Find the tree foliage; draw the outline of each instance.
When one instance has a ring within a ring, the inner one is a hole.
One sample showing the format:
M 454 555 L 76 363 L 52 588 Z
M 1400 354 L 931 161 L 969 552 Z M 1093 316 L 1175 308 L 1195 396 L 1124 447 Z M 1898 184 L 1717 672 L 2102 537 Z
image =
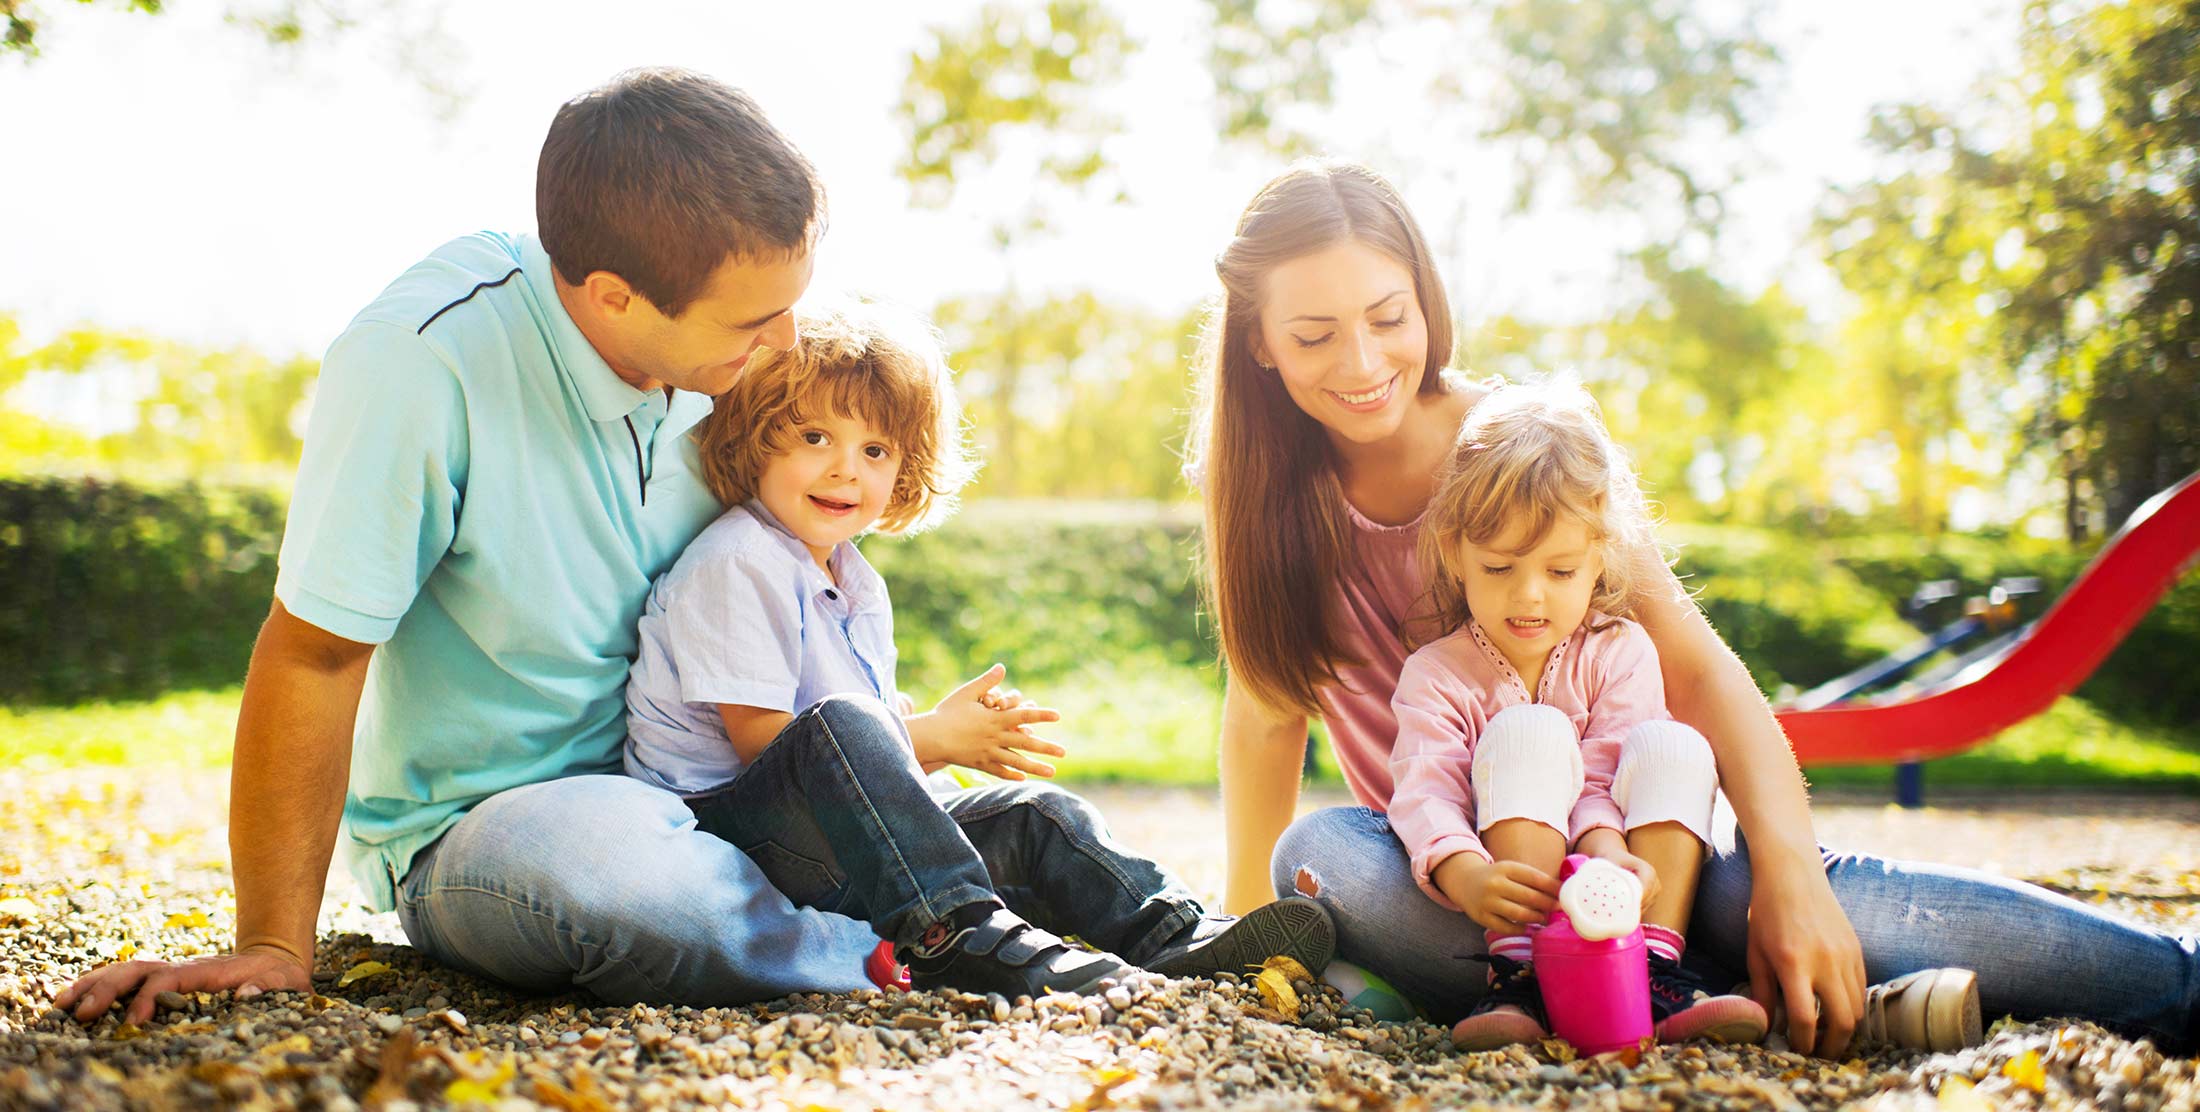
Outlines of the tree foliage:
M 35 347 L 24 343 L 14 319 L 0 313 L 0 422 L 7 431 L 0 443 L 0 473 L 94 468 L 107 471 L 204 474 L 245 472 L 288 473 L 298 459 L 301 406 L 319 369 L 311 358 L 276 359 L 246 348 L 207 348 L 143 335 L 77 327 Z M 68 421 L 33 404 L 40 391 L 83 399 L 74 409 L 88 412 L 89 421 Z
M 1450 62 L 1433 67 L 1413 116 L 1429 123 L 1422 136 L 1429 158 L 1467 148 L 1471 140 L 1498 141 L 1516 156 L 1515 201 L 1522 209 L 1550 185 L 1570 181 L 1579 199 L 1597 207 L 1645 208 L 1655 192 L 1697 230 L 1715 230 L 1733 170 L 1706 161 L 1726 149 L 1717 141 L 1740 134 L 1779 61 L 1778 51 L 1755 28 L 1760 3 L 1747 3 L 1725 22 L 1688 0 L 1437 0 L 1429 3 L 1311 0 L 1279 18 L 1276 7 L 1247 0 L 1208 0 L 1212 29 L 1209 64 L 1216 89 L 1219 128 L 1225 137 L 1289 156 L 1326 147 L 1313 122 L 1335 99 L 1338 60 L 1349 51 L 1385 39 L 1440 44 L 1430 53 Z
M 1916 415 L 1945 429 L 1970 415 L 1948 411 L 1946 385 L 1972 374 L 1973 395 L 2003 407 L 2024 451 L 2050 453 L 2064 482 L 2066 527 L 2073 538 L 2120 522 L 2148 496 L 2200 467 L 2200 177 L 2200 85 L 2191 60 L 2200 54 L 2200 4 L 2187 0 L 2125 0 L 2079 7 L 2036 0 L 2024 10 L 2022 72 L 1996 85 L 1968 117 L 1924 105 L 1885 109 L 1872 123 L 1872 141 L 1899 161 L 1900 173 L 1842 191 L 1823 219 L 1832 260 L 1861 305 L 1858 319 L 1874 321 L 1888 338 L 1878 373 L 1892 394 L 1931 384 L 1943 403 Z

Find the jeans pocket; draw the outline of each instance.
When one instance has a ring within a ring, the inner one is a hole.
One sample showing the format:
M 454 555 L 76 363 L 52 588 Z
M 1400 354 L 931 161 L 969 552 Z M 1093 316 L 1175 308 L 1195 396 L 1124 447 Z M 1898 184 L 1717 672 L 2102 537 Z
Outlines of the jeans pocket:
M 777 890 L 797 905 L 837 912 L 844 896 L 845 883 L 824 863 L 771 841 L 765 841 L 743 849 Z

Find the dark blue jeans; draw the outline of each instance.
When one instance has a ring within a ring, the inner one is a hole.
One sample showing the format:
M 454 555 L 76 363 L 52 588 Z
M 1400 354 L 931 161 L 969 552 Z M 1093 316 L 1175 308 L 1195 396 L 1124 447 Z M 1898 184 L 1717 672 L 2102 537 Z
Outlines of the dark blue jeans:
M 1832 889 L 1860 939 L 1868 979 L 1878 983 L 1921 968 L 1956 965 L 1976 971 L 1982 1009 L 1991 1016 L 2075 1016 L 2140 1034 L 2189 1053 L 2200 1030 L 2200 938 L 2141 927 L 2036 886 L 1959 867 L 1893 860 L 1827 849 L 1821 851 Z M 1447 1022 L 1466 1012 L 1484 992 L 1483 932 L 1461 913 L 1441 908 L 1415 885 L 1406 852 L 1384 816 L 1364 807 L 1337 807 L 1306 814 L 1285 831 L 1272 858 L 1272 880 L 1278 895 L 1314 888 L 1337 922 L 1339 958 L 1367 967 Z M 1691 920 L 1688 964 L 1722 987 L 1745 976 L 1751 869 L 1745 841 L 1735 846 L 1706 860 Z
M 701 828 L 743 850 L 793 903 L 868 921 L 880 937 L 901 944 L 913 943 L 927 927 L 969 904 L 999 902 L 1030 923 L 1058 935 L 1075 935 L 1136 965 L 1202 916 L 1202 908 L 1178 879 L 1114 841 L 1091 803 L 1047 784 L 1011 783 L 935 795 L 929 788 L 898 717 L 875 699 L 833 695 L 795 716 L 760 757 L 724 789 L 689 801 Z

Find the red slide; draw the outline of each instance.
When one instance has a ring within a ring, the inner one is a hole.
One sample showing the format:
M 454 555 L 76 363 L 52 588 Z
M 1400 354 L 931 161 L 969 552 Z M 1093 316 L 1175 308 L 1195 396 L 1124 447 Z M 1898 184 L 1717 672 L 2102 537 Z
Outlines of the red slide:
M 1829 765 L 1920 761 L 1958 753 L 2041 711 L 2082 683 L 2176 580 L 2200 550 L 2200 473 L 2145 502 L 2059 599 L 2004 655 L 1987 667 L 1967 670 L 1945 686 L 1900 700 L 1875 705 L 1865 701 L 1808 710 L 1782 710 L 1777 716 L 1803 765 Z

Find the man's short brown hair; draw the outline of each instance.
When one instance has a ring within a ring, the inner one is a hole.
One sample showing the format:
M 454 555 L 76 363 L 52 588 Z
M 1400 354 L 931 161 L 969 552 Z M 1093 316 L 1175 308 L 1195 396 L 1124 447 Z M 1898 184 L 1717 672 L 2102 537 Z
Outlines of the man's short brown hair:
M 633 69 L 563 105 L 550 126 L 538 164 L 536 197 L 539 238 L 563 280 L 577 286 L 596 270 L 616 274 L 666 315 L 676 317 L 706 290 L 711 275 L 727 260 L 778 262 L 804 254 L 814 245 L 825 224 L 824 192 L 813 167 L 769 121 L 752 97 L 715 79 L 676 68 Z

